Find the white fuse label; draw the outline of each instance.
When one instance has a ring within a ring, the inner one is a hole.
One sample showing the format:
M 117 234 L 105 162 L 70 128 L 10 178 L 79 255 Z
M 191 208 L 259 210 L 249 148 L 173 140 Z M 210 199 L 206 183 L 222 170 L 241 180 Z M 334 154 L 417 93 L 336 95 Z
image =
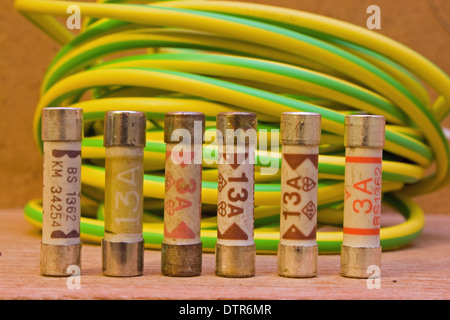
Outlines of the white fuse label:
M 80 243 L 80 224 L 81 208 L 80 203 L 81 193 L 81 141 L 68 142 L 66 141 L 62 142 L 46 141 L 44 145 L 43 188 L 43 214 L 42 237 L 42 243 L 46 244 L 61 245 L 70 245 Z
M 362 247 L 378 247 L 380 243 L 381 207 L 382 183 L 382 149 L 374 148 L 347 148 L 346 156 L 345 189 L 344 224 L 343 234 L 344 232 L 343 244 L 347 246 Z
M 223 160 L 223 164 L 219 165 L 218 188 L 218 226 L 217 243 L 224 245 L 252 245 L 254 241 L 253 227 L 254 223 L 254 146 L 243 146 L 233 151 L 220 153 L 219 155 Z
M 318 146 L 283 146 L 281 189 L 280 244 L 287 245 L 295 245 L 312 246 L 316 245 L 317 211 L 317 190 L 318 176 L 317 172 L 318 164 Z

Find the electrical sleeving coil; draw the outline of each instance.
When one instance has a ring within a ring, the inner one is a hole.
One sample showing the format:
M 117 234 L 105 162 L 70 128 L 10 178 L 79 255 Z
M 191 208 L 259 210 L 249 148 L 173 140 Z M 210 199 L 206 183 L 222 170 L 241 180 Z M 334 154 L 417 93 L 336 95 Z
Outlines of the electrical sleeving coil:
M 398 249 L 417 238 L 424 226 L 424 212 L 410 197 L 432 192 L 449 184 L 449 146 L 440 125 L 450 110 L 450 78 L 441 69 L 413 50 L 391 39 L 369 30 L 344 22 L 315 14 L 273 6 L 231 1 L 111 1 L 85 2 L 34 0 L 15 0 L 15 8 L 62 47 L 48 67 L 43 80 L 33 123 L 36 146 L 42 151 L 41 132 L 41 108 L 64 106 L 84 109 L 84 139 L 82 143 L 82 203 L 81 240 L 100 243 L 104 233 L 103 221 L 105 173 L 104 169 L 103 122 L 105 112 L 112 110 L 143 111 L 148 116 L 147 142 L 144 152 L 144 232 L 145 248 L 159 250 L 163 239 L 163 217 L 165 144 L 163 138 L 164 113 L 172 111 L 204 112 L 206 119 L 206 130 L 203 151 L 201 240 L 204 252 L 213 252 L 217 237 L 216 209 L 217 195 L 217 146 L 214 142 L 216 116 L 221 111 L 252 111 L 258 115 L 258 145 L 255 168 L 255 244 L 258 253 L 276 254 L 279 238 L 280 169 L 267 174 L 267 169 L 280 166 L 281 158 L 277 132 L 282 112 L 300 111 L 321 113 L 322 119 L 322 134 L 319 161 L 318 204 L 318 226 L 317 241 L 320 253 L 339 253 L 342 240 L 342 214 L 344 195 L 344 119 L 347 114 L 367 113 L 386 117 L 386 141 L 383 153 L 383 204 L 392 208 L 405 217 L 405 222 L 381 228 L 380 237 L 383 250 Z M 42 200 L 29 201 L 24 210 L 26 219 L 38 227 L 42 227 Z M 62 21 L 68 18 L 69 6 L 76 6 L 84 19 L 80 30 L 73 34 Z M 320 226 L 335 226 L 337 231 L 321 231 Z M 437 99 L 430 98 L 429 88 L 436 93 Z

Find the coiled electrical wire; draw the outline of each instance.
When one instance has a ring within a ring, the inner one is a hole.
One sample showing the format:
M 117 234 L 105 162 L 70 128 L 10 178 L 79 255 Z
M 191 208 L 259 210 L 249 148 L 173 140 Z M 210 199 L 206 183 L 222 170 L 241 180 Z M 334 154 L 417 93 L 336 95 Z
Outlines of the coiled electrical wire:
M 414 51 L 389 38 L 351 24 L 314 14 L 271 6 L 229 1 L 167 1 L 148 3 L 141 1 L 109 0 L 95 3 L 37 0 L 15 0 L 15 6 L 20 12 L 62 46 L 50 64 L 43 80 L 34 120 L 35 141 L 41 151 L 40 112 L 43 107 L 69 106 L 83 108 L 85 137 L 83 143 L 81 238 L 87 241 L 99 242 L 103 237 L 103 201 L 104 177 L 103 118 L 106 111 L 124 109 L 146 112 L 148 119 L 147 145 L 144 154 L 144 235 L 146 248 L 159 249 L 163 238 L 163 217 L 165 145 L 163 141 L 163 118 L 167 111 L 200 111 L 206 115 L 206 142 L 203 149 L 204 166 L 202 178 L 202 243 L 205 251 L 213 251 L 216 242 L 217 160 L 217 147 L 214 143 L 215 119 L 218 112 L 243 110 L 255 112 L 258 116 L 259 148 L 256 153 L 255 218 L 255 244 L 258 253 L 276 253 L 279 237 L 280 175 L 278 169 L 268 174 L 264 170 L 281 166 L 280 150 L 277 145 L 280 113 L 286 111 L 302 111 L 319 112 L 322 116 L 322 139 L 319 158 L 318 221 L 320 226 L 328 225 L 338 227 L 337 231 L 318 231 L 317 240 L 320 253 L 338 253 L 342 240 L 343 181 L 345 165 L 343 140 L 345 115 L 360 112 L 385 116 L 387 122 L 383 164 L 383 203 L 404 215 L 405 221 L 395 226 L 382 227 L 380 236 L 383 250 L 397 249 L 417 238 L 424 226 L 424 212 L 408 197 L 435 191 L 449 182 L 449 147 L 439 124 L 450 112 L 450 79 L 441 69 Z M 68 16 L 67 8 L 76 4 L 85 18 L 82 29 L 74 36 L 57 18 Z M 25 217 L 31 223 L 41 228 L 42 209 L 40 200 L 32 200 L 25 206 Z M 433 102 L 424 83 L 434 89 L 439 97 Z

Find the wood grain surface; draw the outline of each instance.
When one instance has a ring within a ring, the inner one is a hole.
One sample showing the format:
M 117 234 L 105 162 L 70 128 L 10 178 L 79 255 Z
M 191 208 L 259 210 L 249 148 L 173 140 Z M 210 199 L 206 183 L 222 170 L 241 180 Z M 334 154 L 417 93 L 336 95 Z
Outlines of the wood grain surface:
M 145 250 L 144 276 L 132 278 L 118 278 L 106 277 L 101 274 L 101 249 L 99 245 L 84 243 L 82 253 L 82 269 L 80 281 L 81 289 L 67 289 L 67 278 L 56 278 L 39 276 L 40 234 L 38 229 L 30 225 L 25 221 L 21 210 L 0 210 L 2 221 L 0 232 L 0 299 L 166 299 L 175 300 L 196 299 L 201 300 L 234 299 L 242 300 L 253 299 L 271 300 L 312 299 L 319 300 L 342 299 L 362 299 L 366 300 L 381 299 L 450 299 L 450 216 L 427 214 L 426 219 L 426 226 L 419 238 L 405 248 L 383 253 L 380 289 L 367 289 L 367 280 L 344 278 L 338 275 L 340 262 L 339 255 L 320 255 L 318 259 L 318 277 L 306 279 L 290 279 L 277 276 L 275 255 L 258 255 L 256 261 L 256 276 L 252 278 L 236 279 L 217 277 L 214 273 L 214 254 L 203 254 L 203 271 L 201 276 L 189 278 L 175 278 L 162 276 L 160 272 L 160 250 Z
M 2 153 L 0 160 L 0 208 L 14 208 L 23 207 L 29 200 L 41 197 L 42 173 L 42 160 L 33 140 L 32 123 L 33 114 L 39 98 L 39 89 L 44 73 L 52 58 L 59 51 L 59 46 L 17 12 L 14 8 L 12 0 L 0 1 L 0 101 L 1 105 L 0 128 L 0 149 Z M 376 4 L 380 7 L 382 20 L 381 29 L 375 31 L 397 40 L 420 53 L 450 74 L 450 24 L 447 18 L 450 14 L 450 0 L 379 0 L 375 2 L 370 0 L 254 0 L 249 2 L 275 4 L 282 7 L 298 9 L 320 14 L 353 23 L 364 28 L 368 17 L 366 10 L 369 5 Z M 418 203 L 428 212 L 450 213 L 450 208 L 447 195 L 450 191 L 450 186 L 431 194 L 422 196 L 417 198 Z M 450 117 L 443 124 L 450 128 Z

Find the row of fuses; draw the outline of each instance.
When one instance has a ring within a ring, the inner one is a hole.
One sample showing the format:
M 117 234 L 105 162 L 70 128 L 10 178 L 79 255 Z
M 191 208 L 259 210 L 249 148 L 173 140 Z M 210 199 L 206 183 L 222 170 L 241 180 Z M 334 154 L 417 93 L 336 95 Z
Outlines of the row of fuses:
M 103 274 L 109 276 L 137 276 L 143 274 L 143 259 L 144 243 L 142 233 L 143 195 L 143 152 L 146 142 L 146 116 L 144 112 L 128 111 L 110 111 L 105 114 L 104 132 L 105 162 L 105 235 L 102 242 Z M 80 221 L 82 110 L 74 108 L 44 108 L 42 112 L 42 136 L 44 151 L 44 177 L 41 258 L 41 274 L 49 276 L 66 276 L 67 267 L 80 264 L 81 246 L 79 228 Z M 286 112 L 281 114 L 280 131 L 282 150 L 280 239 L 278 253 L 278 272 L 283 277 L 312 277 L 316 275 L 318 250 L 316 240 L 317 211 L 318 153 L 321 130 L 321 115 L 316 113 Z M 197 141 L 198 134 L 204 135 L 205 115 L 198 112 L 167 112 L 164 121 L 164 140 L 166 144 L 164 238 L 161 248 L 161 272 L 168 276 L 195 276 L 202 272 L 202 246 L 200 238 L 202 160 L 200 151 L 203 140 Z M 256 140 L 257 114 L 245 112 L 222 112 L 217 115 L 217 133 L 223 137 L 219 146 L 217 220 L 216 274 L 225 277 L 252 277 L 255 273 L 255 259 L 256 253 L 253 235 L 254 183 L 254 144 Z M 344 178 L 349 188 L 357 183 L 355 179 L 377 182 L 377 167 L 381 175 L 381 155 L 384 144 L 384 117 L 368 115 L 352 115 L 346 117 L 345 145 L 351 154 L 347 154 L 351 168 Z M 380 212 L 368 212 L 362 216 L 353 203 L 344 213 L 344 240 L 341 253 L 341 274 L 349 277 L 368 278 L 367 268 L 371 266 L 380 266 L 379 224 L 373 224 Z M 346 194 L 356 194 L 363 189 L 357 186 L 357 190 L 346 190 Z

